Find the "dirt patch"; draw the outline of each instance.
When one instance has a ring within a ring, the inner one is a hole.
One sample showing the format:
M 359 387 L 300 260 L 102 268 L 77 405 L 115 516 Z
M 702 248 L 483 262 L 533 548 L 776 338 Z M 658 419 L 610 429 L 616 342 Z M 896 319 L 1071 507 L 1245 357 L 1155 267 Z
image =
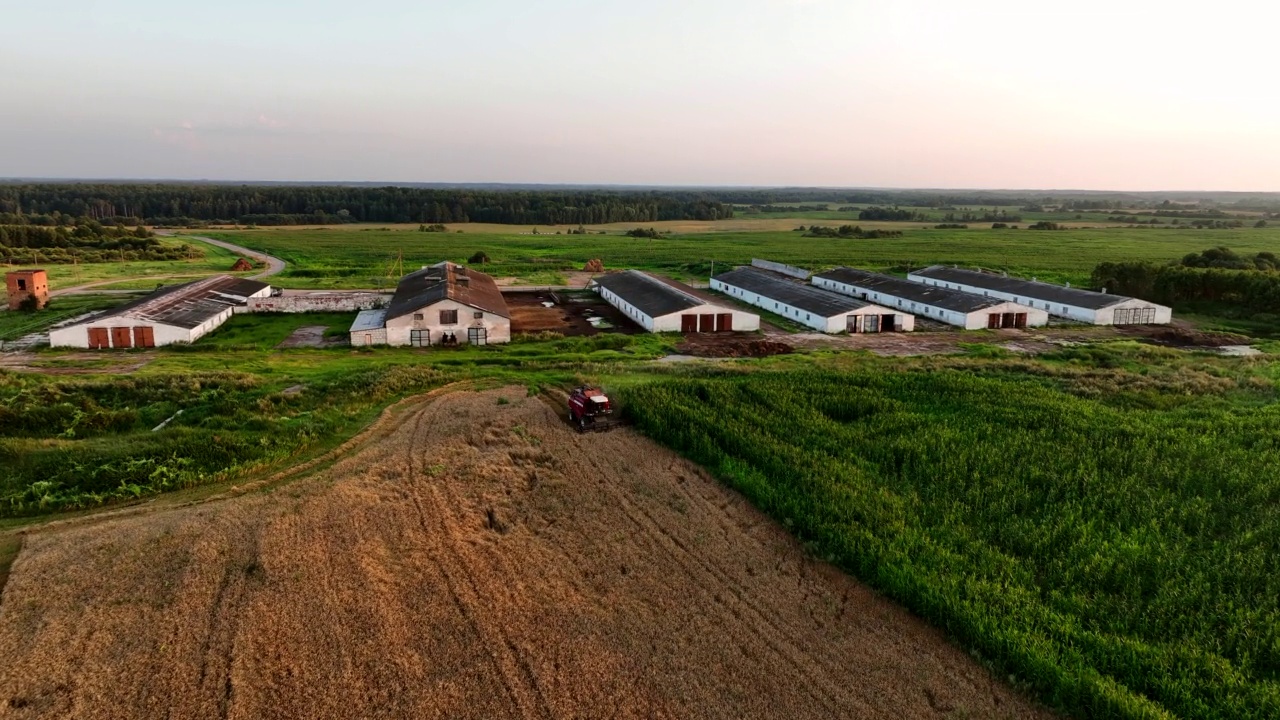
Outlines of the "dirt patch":
M 626 429 L 581 437 L 522 387 L 482 393 L 452 393 L 411 408 L 336 463 L 292 484 L 203 505 L 28 533 L 5 590 L 0 631 L 0 700 L 8 717 L 157 717 L 300 718 L 361 716 L 392 718 L 588 717 L 821 718 L 1052 717 L 1004 686 L 925 624 L 805 552 L 781 529 L 694 466 Z
M 761 357 L 792 353 L 795 349 L 792 345 L 772 338 L 764 338 L 747 334 L 692 333 L 685 336 L 683 342 L 676 348 L 680 354 L 696 357 L 732 358 Z
M 47 354 L 22 352 L 0 354 L 0 369 L 17 372 L 26 372 L 50 375 L 127 374 L 137 371 L 155 359 L 156 354 L 152 352 L 124 351 L 113 351 Z
M 303 326 L 296 329 L 283 341 L 275 347 L 279 349 L 312 347 L 316 348 L 329 347 L 346 344 L 346 338 L 326 338 L 325 333 L 328 327 L 323 326 Z
M 964 345 L 978 343 L 994 344 L 1011 351 L 1026 354 L 1040 354 L 1057 350 L 1067 345 L 1117 339 L 1120 335 L 1111 327 L 1073 327 L 1069 328 L 1039 328 L 1031 330 L 998 330 L 973 333 L 954 329 L 920 330 L 913 332 L 827 335 L 822 333 L 800 333 L 768 332 L 768 338 L 786 342 L 802 350 L 836 349 L 853 350 L 866 350 L 878 355 L 901 357 L 959 353 L 964 351 Z
M 1252 343 L 1252 339 L 1246 336 L 1225 332 L 1218 332 L 1199 330 L 1186 323 L 1176 323 L 1168 326 L 1129 326 L 1118 328 L 1118 332 L 1123 335 L 1170 347 L 1219 347 L 1248 345 Z
M 583 336 L 609 332 L 632 334 L 644 331 L 626 316 L 593 293 L 579 291 L 559 292 L 504 292 L 510 314 L 513 333 L 557 332 L 566 336 Z

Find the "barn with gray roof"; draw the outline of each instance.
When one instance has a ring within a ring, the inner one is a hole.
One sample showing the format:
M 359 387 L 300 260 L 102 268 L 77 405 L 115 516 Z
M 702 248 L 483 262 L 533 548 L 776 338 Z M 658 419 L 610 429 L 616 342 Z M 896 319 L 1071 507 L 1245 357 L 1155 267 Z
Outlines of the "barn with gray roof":
M 711 332 L 754 331 L 760 328 L 759 316 L 701 296 L 694 289 L 666 278 L 662 278 L 635 270 L 626 270 L 597 277 L 593 281 L 593 288 L 604 299 L 649 332 Z
M 382 345 L 423 347 L 439 345 L 481 345 L 507 343 L 511 338 L 510 311 L 497 283 L 489 275 L 449 262 L 441 262 L 408 274 L 401 279 L 387 309 L 366 310 L 360 313 L 350 329 L 352 346 Z
M 993 329 L 1044 326 L 1048 321 L 1047 311 L 996 298 L 933 285 L 928 285 L 893 276 L 845 267 L 813 275 L 812 282 L 816 286 L 915 314 L 919 317 L 968 329 Z
M 267 283 L 224 275 L 220 275 L 179 285 L 164 287 L 136 300 L 50 332 L 50 346 L 95 349 L 145 348 L 181 343 L 193 343 L 228 320 L 237 309 L 245 307 L 248 299 L 269 296 L 271 289 Z
M 776 273 L 752 267 L 740 267 L 713 277 L 710 283 L 712 289 L 749 304 L 762 308 L 819 331 L 827 333 L 863 333 L 909 331 L 914 330 L 914 316 L 850 296 L 827 290 L 784 277 Z
M 932 286 L 953 289 L 1006 300 L 1042 309 L 1052 315 L 1097 325 L 1168 324 L 1172 319 L 1171 308 L 1139 299 L 1025 279 L 989 272 L 936 265 L 909 274 L 907 279 Z

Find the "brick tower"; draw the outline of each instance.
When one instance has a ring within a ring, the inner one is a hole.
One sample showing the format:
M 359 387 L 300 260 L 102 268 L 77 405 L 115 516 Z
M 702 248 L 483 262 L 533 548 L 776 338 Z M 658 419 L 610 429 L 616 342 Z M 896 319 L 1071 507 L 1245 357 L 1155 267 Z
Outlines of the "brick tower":
M 44 309 L 50 297 L 46 272 L 41 269 L 35 269 L 10 272 L 6 273 L 6 284 L 9 310 L 18 310 L 28 298 L 35 298 L 37 309 Z

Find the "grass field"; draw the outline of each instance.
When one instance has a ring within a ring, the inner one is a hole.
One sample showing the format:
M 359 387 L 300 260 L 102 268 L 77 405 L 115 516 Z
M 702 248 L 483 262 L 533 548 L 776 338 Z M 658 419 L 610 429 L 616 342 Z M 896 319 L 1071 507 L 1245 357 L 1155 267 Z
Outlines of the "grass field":
M 1135 260 L 1168 261 L 1220 244 L 1248 254 L 1280 248 L 1280 228 L 1225 230 L 1190 230 L 1118 228 L 1084 228 L 1065 231 L 995 230 L 988 229 L 942 230 L 906 229 L 904 237 L 872 240 L 806 238 L 794 231 L 743 231 L 689 232 L 651 240 L 630 238 L 615 232 L 607 235 L 523 235 L 506 232 L 425 233 L 391 230 L 266 230 L 211 233 L 221 238 L 284 258 L 291 267 L 274 281 L 284 287 L 387 287 L 394 283 L 393 261 L 402 253 L 406 270 L 445 259 L 463 263 L 478 250 L 487 253 L 493 262 L 485 269 L 493 275 L 545 280 L 549 274 L 579 270 L 588 259 L 601 257 L 607 268 L 633 267 L 661 271 L 683 279 L 706 279 L 712 269 L 746 263 L 756 256 L 818 269 L 844 264 L 870 268 L 919 267 L 934 263 L 973 265 L 1038 276 L 1042 279 L 1084 284 L 1098 262 Z
M 169 244 L 181 244 L 185 242 L 195 248 L 194 257 L 189 260 L 165 261 L 141 261 L 42 266 L 48 273 L 51 290 L 55 292 L 62 289 L 116 279 L 151 278 L 178 278 L 228 272 L 238 256 L 231 252 L 199 241 L 165 238 L 160 241 Z M 148 281 L 144 280 L 141 287 L 147 287 Z
M 85 313 L 108 308 L 123 302 L 128 299 L 120 296 L 84 294 L 53 298 L 44 311 L 32 313 L 0 309 L 0 341 L 15 340 L 25 335 L 41 331 L 58 322 L 72 318 Z

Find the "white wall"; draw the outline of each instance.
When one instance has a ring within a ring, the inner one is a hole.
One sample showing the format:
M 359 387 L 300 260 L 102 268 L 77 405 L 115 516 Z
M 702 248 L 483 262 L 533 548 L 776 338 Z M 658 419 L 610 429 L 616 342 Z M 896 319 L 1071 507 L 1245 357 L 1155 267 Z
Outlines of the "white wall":
M 963 313 L 908 300 L 874 290 L 815 276 L 812 283 L 820 287 L 867 300 L 915 314 L 925 318 L 971 330 L 987 328 L 988 316 L 995 313 L 1027 313 L 1027 327 L 1037 327 L 1046 325 L 1048 321 L 1048 314 L 1045 310 L 1032 308 L 1011 302 L 1002 303 L 970 313 Z
M 387 344 L 387 333 L 385 328 L 377 328 L 366 330 L 354 331 L 350 333 L 350 344 L 354 347 L 362 347 Z M 463 337 L 459 341 L 465 342 L 467 338 Z
M 895 315 L 901 322 L 903 331 L 913 331 L 915 318 L 908 314 L 897 313 L 888 308 L 872 305 L 845 313 L 828 316 L 811 313 L 783 302 L 730 284 L 720 280 L 711 279 L 710 288 L 752 305 L 775 313 L 807 327 L 826 333 L 834 334 L 848 331 L 848 317 L 862 315 Z
M 449 299 L 444 299 L 400 317 L 386 320 L 385 343 L 394 346 L 406 346 L 411 344 L 411 330 L 430 330 L 430 345 L 437 345 L 445 332 L 452 332 L 460 344 L 468 343 L 468 327 L 483 326 L 487 332 L 487 344 L 500 344 L 509 342 L 511 338 L 510 319 Z M 457 324 L 446 325 L 439 322 L 441 310 L 457 310 Z M 414 319 L 416 314 L 424 316 L 421 320 Z M 480 314 L 479 318 L 475 317 L 476 313 Z
M 189 329 L 160 324 L 147 320 L 127 316 L 108 318 L 101 321 L 78 324 L 50 331 L 50 347 L 89 348 L 89 330 L 98 328 L 107 329 L 109 336 L 111 328 L 126 327 L 130 329 L 131 344 L 133 340 L 133 327 L 152 327 L 155 347 L 181 343 L 191 343 L 218 326 L 232 315 L 229 307 L 216 323 L 209 321 L 199 328 Z
M 682 315 L 723 314 L 727 313 L 732 315 L 733 331 L 758 331 L 760 326 L 760 320 L 757 314 L 709 303 L 654 318 L 645 314 L 605 287 L 597 285 L 595 289 L 604 299 L 628 317 L 650 332 L 682 332 Z
M 1172 321 L 1171 308 L 1136 299 L 1098 310 L 1036 299 L 1008 292 L 988 289 L 952 281 L 945 281 L 913 274 L 909 274 L 908 279 L 928 285 L 961 290 L 980 295 L 1003 299 L 1042 310 L 1052 315 L 1090 324 L 1101 325 L 1113 324 L 1114 308 L 1154 308 L 1156 312 L 1155 324 L 1166 324 Z

